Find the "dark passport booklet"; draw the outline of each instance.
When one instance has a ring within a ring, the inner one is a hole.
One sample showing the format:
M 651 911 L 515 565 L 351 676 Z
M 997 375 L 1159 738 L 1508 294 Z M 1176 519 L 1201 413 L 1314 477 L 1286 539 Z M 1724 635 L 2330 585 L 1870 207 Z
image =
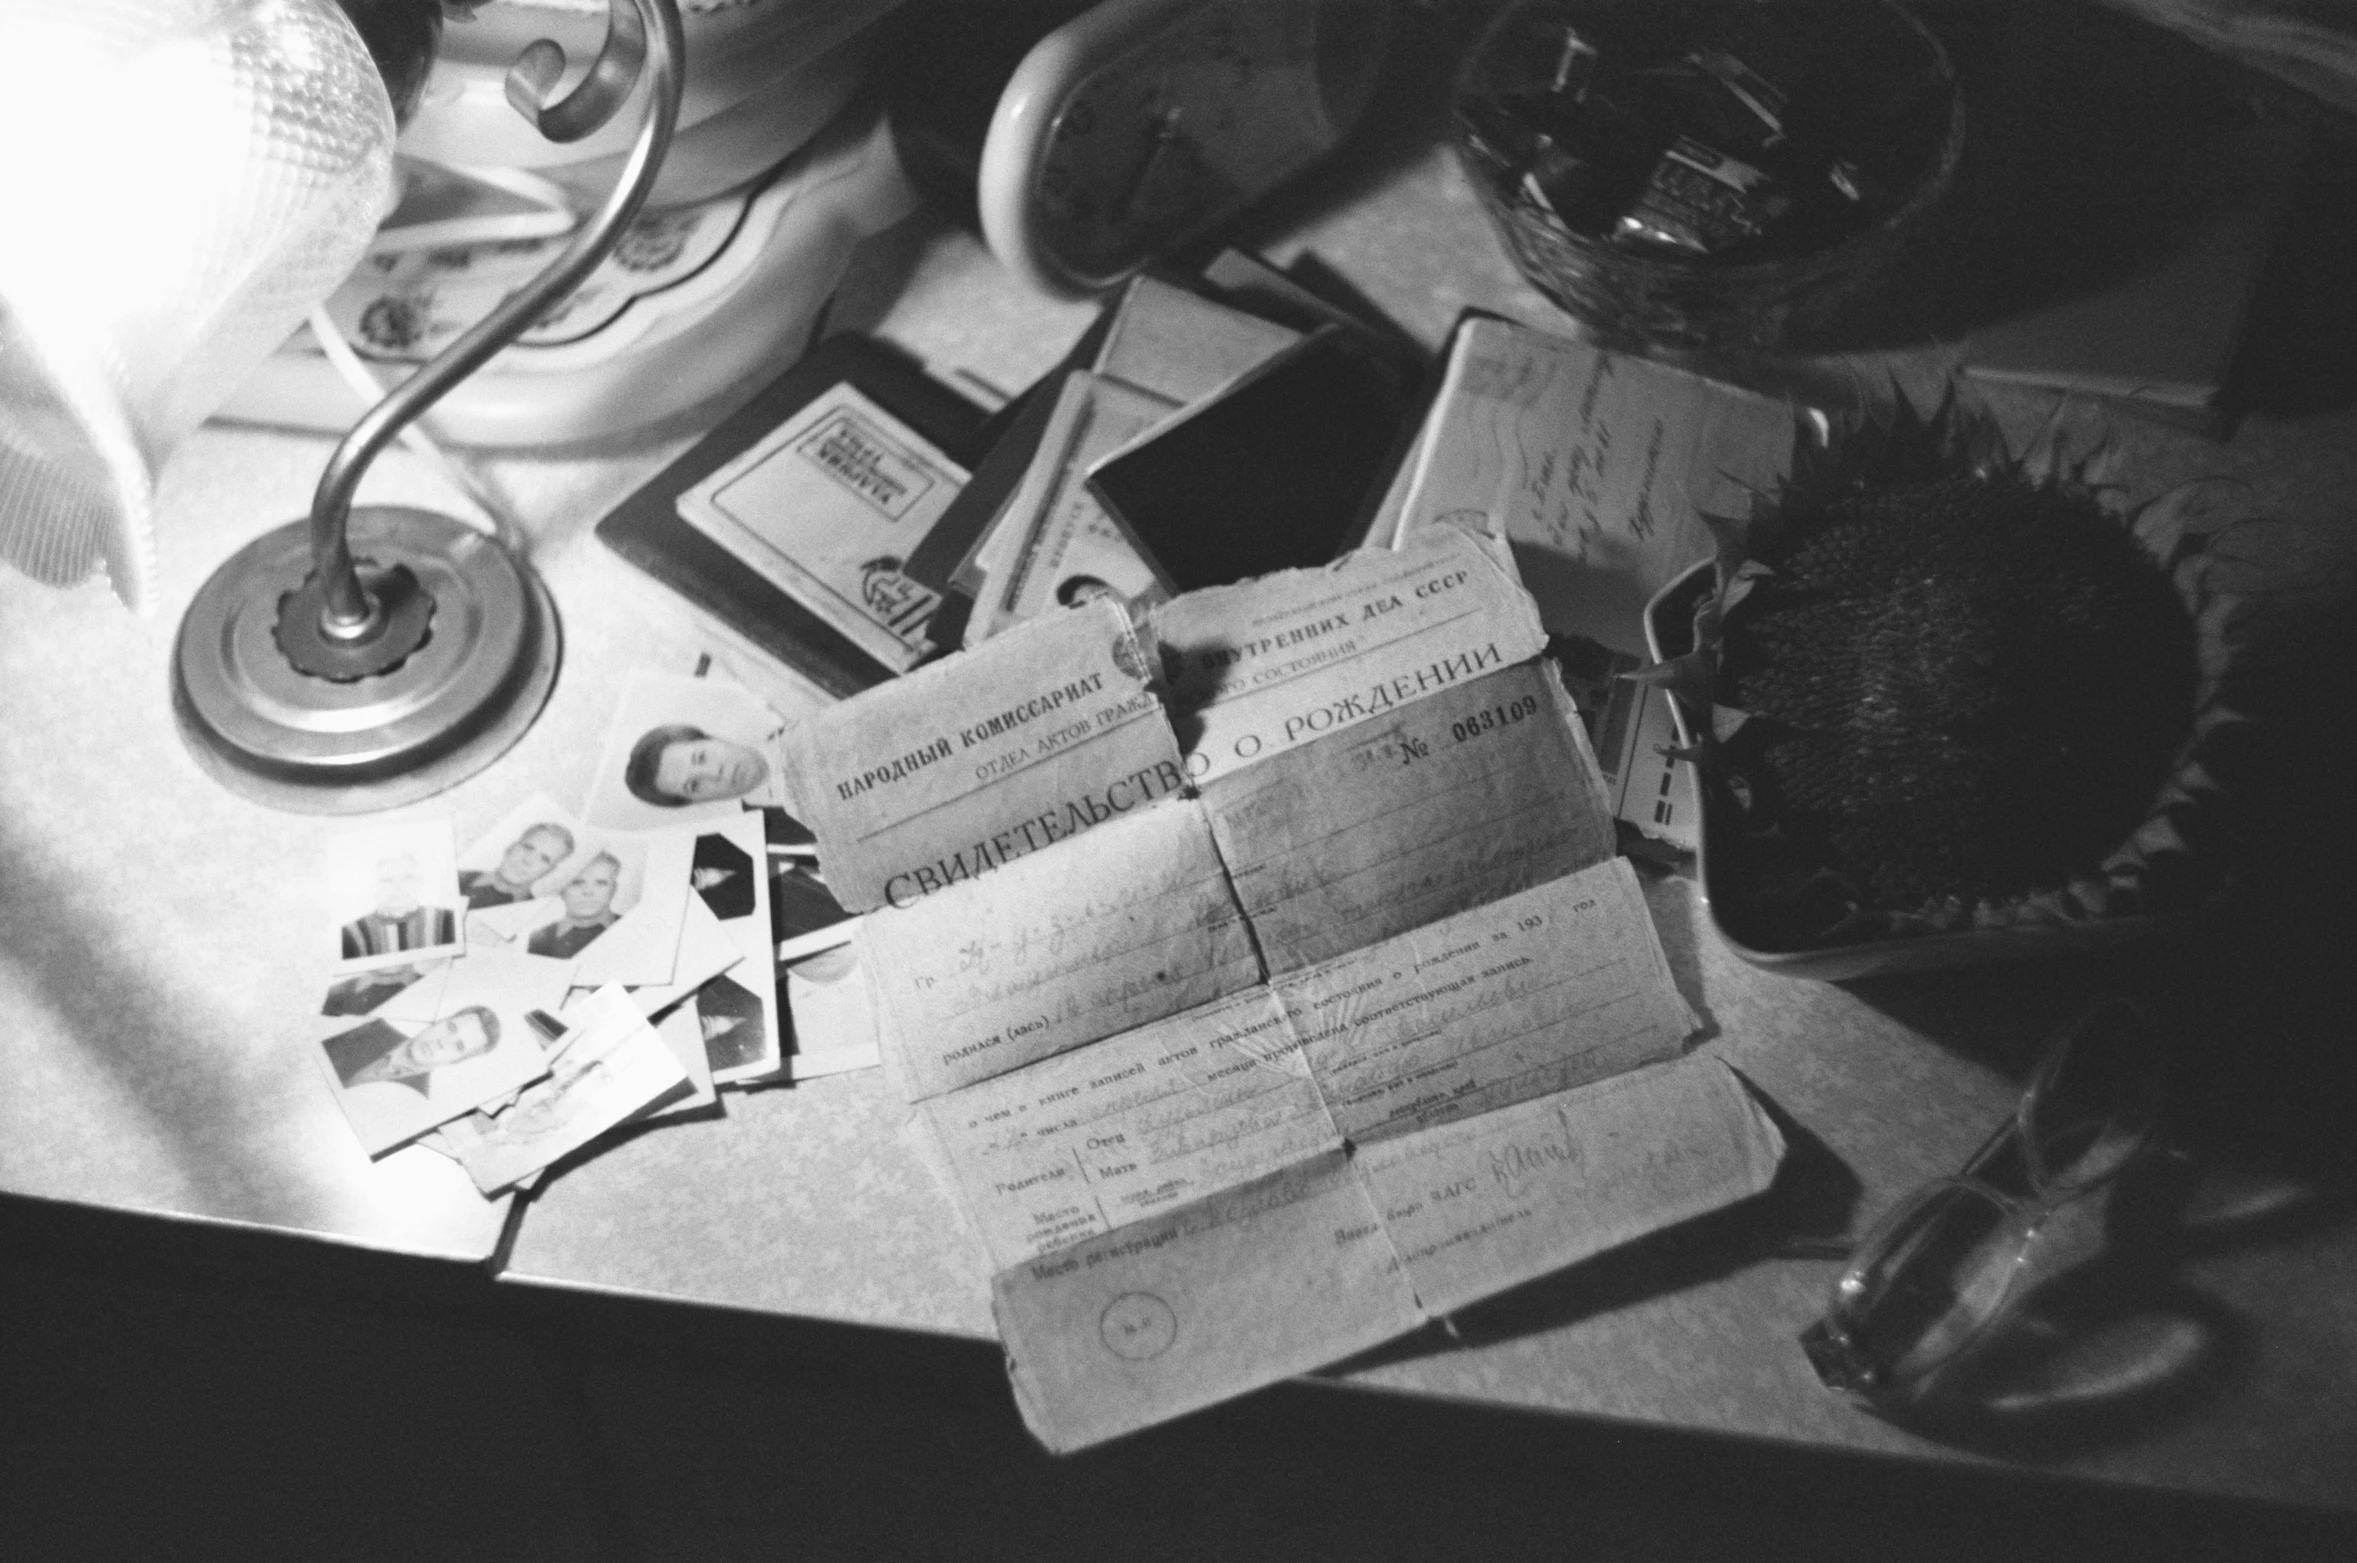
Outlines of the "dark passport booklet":
M 988 412 L 927 374 L 907 355 L 869 336 L 844 333 L 828 337 L 613 510 L 596 526 L 599 537 L 617 553 L 835 696 L 844 697 L 889 679 L 894 672 L 771 581 L 680 517 L 677 500 L 835 386 L 848 384 L 971 473 L 997 432 Z

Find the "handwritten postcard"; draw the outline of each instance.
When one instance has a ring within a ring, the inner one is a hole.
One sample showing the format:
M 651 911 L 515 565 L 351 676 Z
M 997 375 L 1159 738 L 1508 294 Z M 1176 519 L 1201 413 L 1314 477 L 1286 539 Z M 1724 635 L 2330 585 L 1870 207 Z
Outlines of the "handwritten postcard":
M 1771 487 L 1787 468 L 1798 409 L 1785 403 L 1674 368 L 1494 318 L 1466 319 L 1453 337 L 1443 382 L 1398 489 L 1394 541 L 1402 546 L 1442 522 L 1500 531 L 1513 543 L 1516 561 L 1550 632 L 1582 635 L 1632 655 L 1645 656 L 1641 610 L 1677 573 L 1714 552 L 1704 515 L 1745 516 L 1752 491 Z

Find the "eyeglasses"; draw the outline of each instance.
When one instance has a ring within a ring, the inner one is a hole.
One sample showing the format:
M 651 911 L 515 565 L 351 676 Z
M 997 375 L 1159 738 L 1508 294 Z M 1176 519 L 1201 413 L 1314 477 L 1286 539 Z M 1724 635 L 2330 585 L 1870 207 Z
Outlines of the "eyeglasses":
M 1922 1186 L 1883 1217 L 1854 1248 L 1824 1316 L 1801 1334 L 1801 1345 L 1823 1383 L 1882 1404 L 1909 1404 L 1929 1398 L 2008 1311 L 2056 1213 L 2110 1185 L 2152 1146 L 2162 1098 L 2158 1035 L 2141 1011 L 2126 1001 L 2111 1001 L 2079 1017 L 2050 1043 L 2011 1115 L 1956 1175 Z

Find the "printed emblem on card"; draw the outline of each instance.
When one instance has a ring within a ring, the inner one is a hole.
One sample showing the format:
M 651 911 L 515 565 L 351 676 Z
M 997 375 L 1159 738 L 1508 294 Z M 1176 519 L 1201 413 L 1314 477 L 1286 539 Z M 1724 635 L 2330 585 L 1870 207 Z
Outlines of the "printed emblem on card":
M 805 460 L 883 514 L 895 520 L 905 516 L 941 479 L 916 455 L 883 431 L 878 425 L 846 407 L 822 421 L 798 441 L 795 449 Z

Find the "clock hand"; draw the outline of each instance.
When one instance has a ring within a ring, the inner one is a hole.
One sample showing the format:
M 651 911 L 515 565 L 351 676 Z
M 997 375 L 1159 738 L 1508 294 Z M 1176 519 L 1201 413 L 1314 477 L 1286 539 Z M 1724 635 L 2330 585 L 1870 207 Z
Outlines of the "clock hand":
M 1174 105 L 1158 114 L 1154 136 L 1138 165 L 1126 181 L 1115 204 L 1115 216 L 1125 220 L 1131 213 L 1150 178 L 1178 136 L 1185 109 L 1182 105 Z

